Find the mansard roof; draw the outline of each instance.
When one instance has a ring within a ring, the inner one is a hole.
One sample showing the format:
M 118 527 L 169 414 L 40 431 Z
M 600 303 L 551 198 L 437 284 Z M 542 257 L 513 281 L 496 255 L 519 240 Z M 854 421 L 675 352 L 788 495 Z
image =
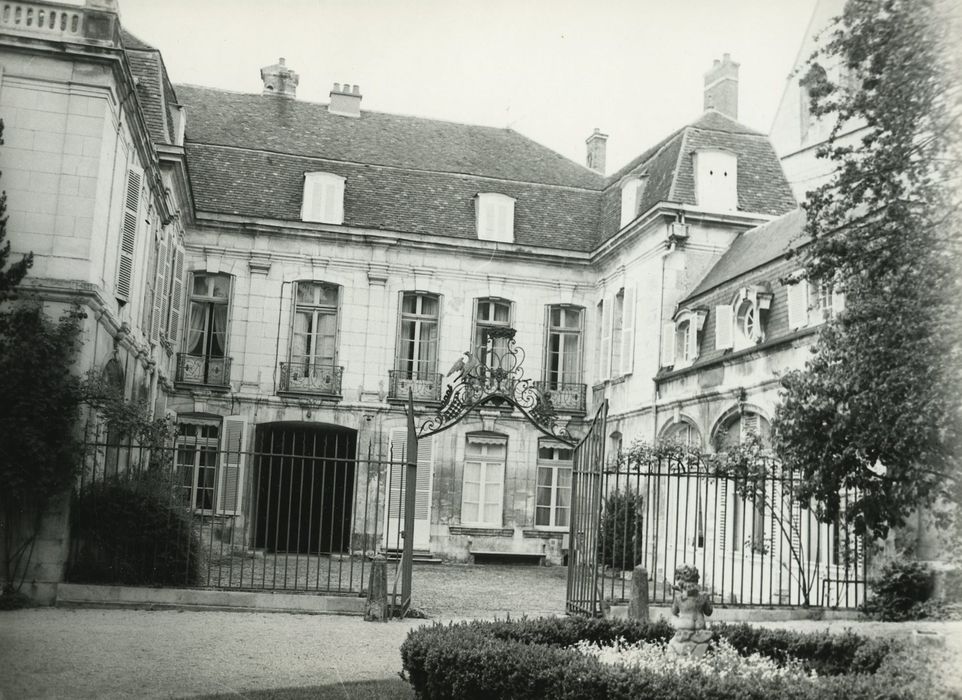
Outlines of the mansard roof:
M 174 136 L 172 108 L 177 102 L 176 95 L 168 77 L 163 60 L 159 51 L 126 30 L 122 28 L 121 35 L 131 72 L 137 81 L 136 91 L 152 141 L 156 144 L 173 144 Z
M 788 254 L 809 241 L 804 232 L 806 217 L 804 209 L 796 208 L 783 216 L 744 232 L 737 237 L 728 249 L 695 288 L 679 306 L 683 306 L 700 296 L 725 283 L 770 263 Z
M 473 175 L 508 180 L 598 190 L 605 184 L 603 177 L 511 129 L 473 125 L 363 110 L 357 119 L 329 113 L 326 104 L 188 85 L 177 85 L 178 95 L 189 110 L 188 137 L 192 143 L 261 150 L 275 153 L 443 173 Z

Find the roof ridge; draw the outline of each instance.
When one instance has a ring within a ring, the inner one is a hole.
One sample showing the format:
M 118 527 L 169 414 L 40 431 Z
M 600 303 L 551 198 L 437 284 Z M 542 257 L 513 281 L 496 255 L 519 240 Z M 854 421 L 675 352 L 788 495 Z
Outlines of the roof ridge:
M 674 140 L 688 126 L 682 126 L 672 132 L 649 148 L 644 150 L 637 156 L 611 175 L 606 177 L 606 188 L 612 185 L 626 173 L 641 165 L 651 161 L 668 147 Z M 645 155 L 647 153 L 649 154 L 646 158 L 633 165 L 637 159 Z
M 715 131 L 725 133 L 735 133 L 747 135 L 767 136 L 768 135 L 755 129 L 724 113 L 713 107 L 709 107 L 708 109 L 704 110 L 700 116 L 686 126 L 690 128 L 694 128 L 706 131 Z M 700 125 L 700 123 L 708 115 L 712 115 L 718 117 L 727 122 L 740 127 L 739 132 L 713 126 Z

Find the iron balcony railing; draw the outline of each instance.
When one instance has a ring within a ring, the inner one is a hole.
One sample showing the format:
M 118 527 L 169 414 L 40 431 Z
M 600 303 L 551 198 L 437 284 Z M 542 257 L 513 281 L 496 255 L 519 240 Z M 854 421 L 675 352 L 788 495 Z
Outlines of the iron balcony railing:
M 415 401 L 428 402 L 440 401 L 443 379 L 441 374 L 433 372 L 423 372 L 404 370 L 389 370 L 389 387 L 388 400 L 407 400 L 409 388 Z
M 547 381 L 537 381 L 536 385 L 543 395 L 549 398 L 554 409 L 557 413 L 578 414 L 584 414 L 586 410 L 586 385 L 582 383 L 563 383 Z
M 212 387 L 229 387 L 230 383 L 231 357 L 212 357 L 178 353 L 175 381 L 179 383 Z
M 302 362 L 281 362 L 280 367 L 280 378 L 279 391 L 285 392 L 311 394 L 341 398 L 342 394 L 342 379 L 344 367 L 340 366 L 314 364 Z

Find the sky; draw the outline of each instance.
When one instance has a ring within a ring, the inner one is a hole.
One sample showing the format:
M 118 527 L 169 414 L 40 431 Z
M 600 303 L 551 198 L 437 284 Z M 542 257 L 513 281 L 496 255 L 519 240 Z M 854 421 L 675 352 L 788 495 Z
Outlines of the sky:
M 127 29 L 162 52 L 171 80 L 243 92 L 261 92 L 259 69 L 283 58 L 300 76 L 297 99 L 327 103 L 333 82 L 359 84 L 363 109 L 510 128 L 583 164 L 586 139 L 596 127 L 608 135 L 608 173 L 702 113 L 704 72 L 727 51 L 740 66 L 739 121 L 767 134 L 814 8 L 815 0 L 480 0 L 204 0 L 119 0 L 121 19 Z

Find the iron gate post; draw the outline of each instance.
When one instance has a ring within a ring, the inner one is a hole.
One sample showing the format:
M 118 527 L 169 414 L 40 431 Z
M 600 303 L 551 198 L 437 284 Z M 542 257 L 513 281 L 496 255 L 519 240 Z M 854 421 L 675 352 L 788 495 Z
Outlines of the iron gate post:
M 416 504 L 418 442 L 414 416 L 413 393 L 409 386 L 408 407 L 407 413 L 408 421 L 405 473 L 403 543 L 401 565 L 401 613 L 402 617 L 409 611 L 411 601 L 415 508 Z

